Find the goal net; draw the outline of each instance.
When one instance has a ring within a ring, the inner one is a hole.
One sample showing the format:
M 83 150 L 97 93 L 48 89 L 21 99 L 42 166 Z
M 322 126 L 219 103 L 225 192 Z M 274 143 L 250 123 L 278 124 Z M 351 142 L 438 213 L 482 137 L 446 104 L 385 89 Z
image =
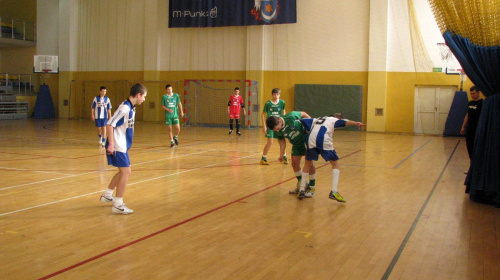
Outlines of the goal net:
M 227 112 L 228 103 L 230 96 L 234 94 L 234 88 L 239 87 L 241 96 L 243 97 L 247 115 L 243 116 L 243 109 L 240 118 L 240 124 L 245 125 L 249 128 L 258 126 L 258 82 L 249 80 L 185 80 L 184 85 L 184 111 L 185 109 L 184 122 L 186 125 L 209 126 L 216 126 L 218 127 L 227 126 L 229 121 L 229 116 Z

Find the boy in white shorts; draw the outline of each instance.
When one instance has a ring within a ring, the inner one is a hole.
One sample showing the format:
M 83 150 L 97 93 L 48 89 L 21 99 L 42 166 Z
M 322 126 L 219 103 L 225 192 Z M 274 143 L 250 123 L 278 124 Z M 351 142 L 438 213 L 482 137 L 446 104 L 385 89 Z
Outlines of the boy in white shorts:
M 108 134 L 108 138 L 106 142 L 106 146 L 108 165 L 112 165 L 118 167 L 118 173 L 114 175 L 108 187 L 101 196 L 100 199 L 103 202 L 113 202 L 112 213 L 129 214 L 135 212 L 127 207 L 123 201 L 123 197 L 128 180 L 131 173 L 130 162 L 128 151 L 132 144 L 134 128 L 135 112 L 135 106 L 142 104 L 145 100 L 147 94 L 147 90 L 142 84 L 134 84 L 131 89 L 129 98 L 118 107 L 113 116 L 108 122 L 106 127 Z M 113 192 L 116 187 L 116 194 L 113 198 Z

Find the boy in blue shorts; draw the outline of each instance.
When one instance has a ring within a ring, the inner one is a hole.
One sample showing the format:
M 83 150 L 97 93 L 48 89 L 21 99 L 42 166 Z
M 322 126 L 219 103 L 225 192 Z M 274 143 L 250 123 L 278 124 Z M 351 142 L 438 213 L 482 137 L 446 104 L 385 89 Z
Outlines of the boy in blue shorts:
M 100 93 L 98 96 L 94 97 L 91 109 L 91 119 L 94 121 L 97 128 L 99 139 L 99 144 L 105 147 L 106 135 L 106 125 L 107 121 L 111 116 L 111 108 L 112 108 L 110 100 L 106 95 L 107 90 L 105 86 L 100 86 Z
M 143 103 L 147 94 L 147 90 L 142 84 L 134 84 L 131 89 L 129 98 L 118 107 L 113 116 L 108 122 L 106 127 L 108 134 L 108 138 L 106 146 L 108 165 L 112 165 L 118 168 L 118 173 L 114 175 L 108 187 L 101 196 L 100 200 L 103 202 L 113 202 L 112 213 L 129 214 L 135 212 L 127 207 L 123 201 L 123 197 L 128 180 L 131 173 L 130 162 L 128 151 L 132 144 L 135 116 L 135 107 Z M 116 187 L 116 193 L 113 198 L 113 192 Z
M 169 131 L 170 143 L 170 148 L 173 148 L 174 146 L 179 144 L 178 137 L 180 131 L 179 118 L 184 116 L 182 105 L 180 101 L 179 95 L 177 93 L 173 93 L 171 84 L 167 84 L 165 88 L 166 94 L 162 96 L 162 107 L 165 111 L 165 122 L 168 127 Z M 172 127 L 173 125 L 175 128 L 175 133 L 173 136 Z
M 305 140 L 306 146 L 307 147 L 304 166 L 302 174 L 303 178 L 307 178 L 309 174 L 309 168 L 311 167 L 312 161 L 317 161 L 320 154 L 324 160 L 330 162 L 332 169 L 332 187 L 328 198 L 344 203 L 347 201 L 338 193 L 338 182 L 340 173 L 339 168 L 339 158 L 333 146 L 333 133 L 337 128 L 349 125 L 356 125 L 359 129 L 366 124 L 359 122 L 351 121 L 346 119 L 342 119 L 342 114 L 337 113 L 333 116 L 317 118 L 305 118 L 300 120 L 304 128 L 308 133 Z M 300 183 L 300 188 L 298 198 L 301 199 L 306 196 L 306 186 L 304 180 Z

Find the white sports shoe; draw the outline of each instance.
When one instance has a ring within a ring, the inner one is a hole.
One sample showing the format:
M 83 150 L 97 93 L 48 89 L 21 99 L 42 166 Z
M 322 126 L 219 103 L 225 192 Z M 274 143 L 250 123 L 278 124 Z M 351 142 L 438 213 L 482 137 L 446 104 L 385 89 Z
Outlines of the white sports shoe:
M 298 194 L 300 189 L 300 181 L 298 181 L 295 189 L 290 190 L 289 193 L 290 194 Z M 305 192 L 306 197 L 311 198 L 314 193 L 313 191 L 312 196 L 309 192 L 308 194 L 309 187 L 309 183 L 306 183 L 306 189 L 305 187 L 306 194 Z
M 112 202 L 113 200 L 113 196 L 111 195 L 112 196 L 107 196 L 104 194 L 102 194 L 100 198 L 100 201 L 103 202 Z
M 118 206 L 114 206 L 112 207 L 112 211 L 113 213 L 124 214 L 130 214 L 134 212 L 132 209 L 130 209 L 123 204 Z
M 314 195 L 315 191 L 315 187 L 310 188 L 309 184 L 307 184 L 305 192 L 305 197 L 308 198 L 312 198 Z

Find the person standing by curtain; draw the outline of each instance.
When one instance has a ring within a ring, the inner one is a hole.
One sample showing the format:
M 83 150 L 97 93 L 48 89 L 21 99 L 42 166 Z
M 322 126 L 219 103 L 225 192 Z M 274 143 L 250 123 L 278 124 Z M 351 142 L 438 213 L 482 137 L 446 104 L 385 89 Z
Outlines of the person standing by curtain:
M 470 95 L 472 100 L 468 102 L 467 108 L 467 112 L 461 129 L 461 134 L 465 133 L 466 139 L 466 143 L 469 159 L 471 159 L 473 154 L 474 142 L 475 136 L 483 101 L 480 97 L 480 92 L 475 85 L 470 88 Z

